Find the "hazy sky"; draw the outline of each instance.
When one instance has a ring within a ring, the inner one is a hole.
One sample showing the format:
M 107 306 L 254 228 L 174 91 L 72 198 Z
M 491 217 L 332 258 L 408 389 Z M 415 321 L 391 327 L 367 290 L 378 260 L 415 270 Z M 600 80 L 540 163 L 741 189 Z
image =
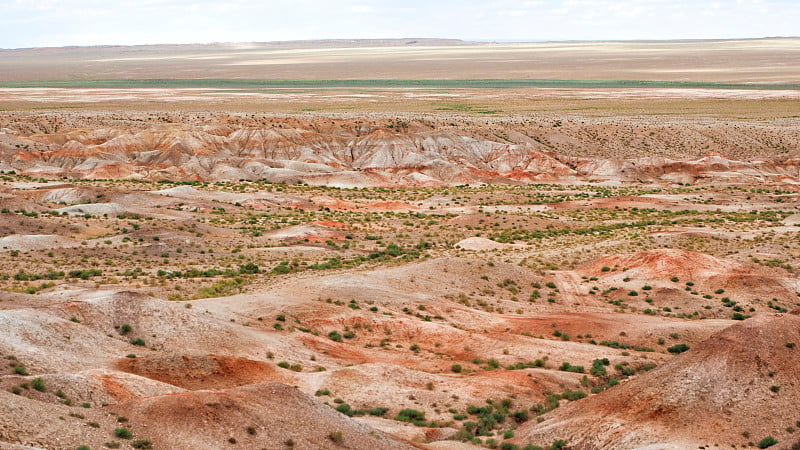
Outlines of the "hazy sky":
M 0 0 L 0 48 L 77 45 L 233 42 L 338 38 L 366 38 L 437 37 L 473 40 L 568 40 L 734 38 L 800 35 L 800 0 L 505 0 L 483 1 L 461 0 L 343 0 L 337 1 L 303 0 L 271 1 L 237 0 Z

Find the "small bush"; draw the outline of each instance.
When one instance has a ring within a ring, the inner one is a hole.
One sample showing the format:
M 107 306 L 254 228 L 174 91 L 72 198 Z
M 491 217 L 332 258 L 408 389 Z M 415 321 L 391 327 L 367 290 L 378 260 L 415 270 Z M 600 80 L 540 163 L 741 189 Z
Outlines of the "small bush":
M 142 439 L 143 440 L 136 440 L 131 443 L 131 446 L 136 449 L 145 450 L 149 450 L 153 449 L 151 441 Z
M 36 379 L 32 380 L 31 385 L 34 389 L 41 392 L 45 392 L 46 391 L 46 387 L 43 380 L 40 378 L 34 378 Z
M 247 263 L 247 264 L 240 266 L 239 273 L 242 274 L 257 274 L 261 272 L 259 267 L 255 264 L 251 262 Z
M 425 413 L 423 412 L 411 409 L 404 409 L 399 412 L 395 418 L 396 421 L 410 422 L 425 421 Z
M 333 442 L 337 444 L 341 444 L 343 441 L 343 435 L 341 431 L 334 431 L 336 432 L 331 432 L 328 436 L 329 439 Z
M 584 367 L 582 366 L 574 366 L 567 362 L 564 362 L 559 368 L 559 370 L 564 371 L 578 373 L 584 373 Z
M 452 372 L 457 373 L 461 373 L 462 371 L 462 366 L 458 364 L 455 364 L 451 366 L 451 368 Z
M 374 416 L 380 417 L 385 415 L 388 410 L 388 408 L 380 407 L 372 409 L 371 409 L 367 411 L 368 414 Z
M 336 331 L 331 331 L 333 332 L 328 333 L 328 337 L 332 340 L 336 342 L 342 342 L 342 338 L 341 334 Z
M 133 345 L 138 346 L 142 346 L 142 347 L 146 345 L 144 340 L 140 338 L 135 338 L 137 339 L 133 339 L 129 342 Z
M 769 436 L 760 441 L 758 444 L 758 448 L 762 449 L 770 447 L 775 445 L 779 442 L 774 438 L 775 437 Z
M 132 435 L 131 431 L 126 428 L 118 428 L 114 430 L 114 435 L 119 438 L 124 439 L 131 439 Z
M 677 344 L 677 345 L 667 348 L 668 352 L 675 354 L 679 354 L 689 350 L 690 348 L 688 345 L 684 344 Z
M 567 390 L 562 393 L 561 397 L 569 401 L 574 401 L 587 397 L 586 393 L 582 391 L 573 391 Z

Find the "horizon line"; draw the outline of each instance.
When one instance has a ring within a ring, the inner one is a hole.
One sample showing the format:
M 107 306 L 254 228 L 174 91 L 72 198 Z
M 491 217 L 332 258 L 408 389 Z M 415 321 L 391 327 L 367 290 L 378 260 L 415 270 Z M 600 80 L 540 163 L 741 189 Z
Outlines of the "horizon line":
M 349 42 L 390 41 L 400 42 L 405 41 L 455 41 L 462 44 L 527 44 L 566 43 L 647 43 L 670 42 L 712 42 L 758 40 L 800 39 L 800 35 L 788 36 L 735 37 L 717 38 L 631 39 L 517 39 L 505 40 L 448 38 L 442 37 L 371 38 L 320 38 L 289 40 L 251 41 L 218 41 L 183 43 L 168 42 L 153 44 L 113 44 L 109 43 L 101 44 L 50 46 L 18 47 L 10 48 L 0 47 L 0 51 L 68 49 L 94 48 L 137 47 L 182 46 L 249 45 L 291 44 L 296 43 L 338 43 Z

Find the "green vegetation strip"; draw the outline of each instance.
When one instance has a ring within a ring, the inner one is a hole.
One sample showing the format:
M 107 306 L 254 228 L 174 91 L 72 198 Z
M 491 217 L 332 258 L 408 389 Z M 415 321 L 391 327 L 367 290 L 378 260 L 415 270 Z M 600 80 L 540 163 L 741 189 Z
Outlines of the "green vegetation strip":
M 598 88 L 607 89 L 630 88 L 715 89 L 742 90 L 800 90 L 800 84 L 772 84 L 756 83 L 748 84 L 703 82 L 638 80 L 567 80 L 545 79 L 434 79 L 412 80 L 372 79 L 331 80 L 281 79 L 206 79 L 127 79 L 105 80 L 67 80 L 0 82 L 0 87 L 7 88 L 92 88 L 115 89 L 187 88 L 202 89 L 223 89 L 256 91 L 264 89 L 330 89 L 353 88 L 422 88 L 447 89 L 491 88 L 495 89 L 514 88 Z

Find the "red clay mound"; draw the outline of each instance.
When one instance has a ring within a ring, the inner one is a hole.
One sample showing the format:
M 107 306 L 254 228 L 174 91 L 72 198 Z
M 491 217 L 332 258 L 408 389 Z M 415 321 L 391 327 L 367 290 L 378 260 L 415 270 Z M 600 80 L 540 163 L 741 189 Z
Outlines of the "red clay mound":
M 191 390 L 208 389 L 224 389 L 243 385 L 270 382 L 294 383 L 292 378 L 280 373 L 273 365 L 263 362 L 227 356 L 215 355 L 203 355 L 199 356 L 183 355 L 162 357 L 151 357 L 119 360 L 116 365 L 121 370 Z
M 154 448 L 189 449 L 228 448 L 237 443 L 237 448 L 263 448 L 276 449 L 287 448 L 310 449 L 409 449 L 413 447 L 393 440 L 381 433 L 353 420 L 294 388 L 278 383 L 265 383 L 216 392 L 200 391 L 151 397 L 108 407 L 113 411 L 129 419 L 130 429 L 136 439 L 149 439 Z
M 601 258 L 584 267 L 581 271 L 592 275 L 602 275 L 604 267 L 621 270 L 626 269 L 635 272 L 641 277 L 647 279 L 668 279 L 674 276 L 687 280 L 700 277 L 707 277 L 725 272 L 744 273 L 752 272 L 753 270 L 741 264 L 701 253 L 677 249 L 658 249 L 623 255 L 612 255 Z
M 800 316 L 787 314 L 763 314 L 720 331 L 696 347 L 654 370 L 596 396 L 557 409 L 541 424 L 531 423 L 522 427 L 517 434 L 519 442 L 550 442 L 554 439 L 567 439 L 571 449 L 634 448 L 651 445 L 655 448 L 696 448 L 700 445 L 718 445 L 722 447 L 745 446 L 771 435 L 787 447 L 798 439 L 790 431 L 800 416 L 800 368 L 796 363 L 800 350 Z
M 691 281 L 696 284 L 694 289 L 706 292 L 711 292 L 721 289 L 728 295 L 751 298 L 777 298 L 781 300 L 795 298 L 795 283 L 781 268 L 771 273 L 761 267 L 697 252 L 675 249 L 657 249 L 630 254 L 606 256 L 591 263 L 578 271 L 581 275 L 618 278 L 626 277 L 637 281 L 664 282 L 670 287 L 684 287 L 683 283 Z M 680 284 L 669 283 L 676 276 Z

